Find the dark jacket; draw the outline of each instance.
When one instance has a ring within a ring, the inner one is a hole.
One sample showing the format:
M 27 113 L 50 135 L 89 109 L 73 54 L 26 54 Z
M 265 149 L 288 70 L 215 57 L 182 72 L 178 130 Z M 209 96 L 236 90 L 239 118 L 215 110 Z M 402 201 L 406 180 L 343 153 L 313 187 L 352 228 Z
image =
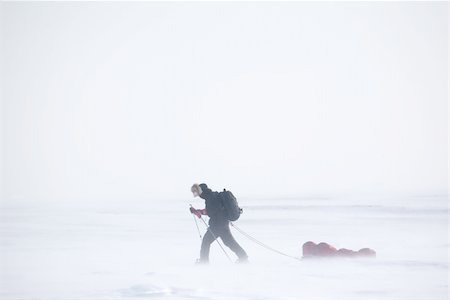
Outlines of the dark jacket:
M 202 194 L 199 196 L 205 200 L 205 206 L 207 213 L 209 217 L 209 224 L 211 228 L 225 227 L 229 225 L 229 222 L 226 216 L 224 206 L 223 208 L 222 200 L 218 192 L 214 192 L 208 188 L 206 184 L 199 184 L 202 189 Z

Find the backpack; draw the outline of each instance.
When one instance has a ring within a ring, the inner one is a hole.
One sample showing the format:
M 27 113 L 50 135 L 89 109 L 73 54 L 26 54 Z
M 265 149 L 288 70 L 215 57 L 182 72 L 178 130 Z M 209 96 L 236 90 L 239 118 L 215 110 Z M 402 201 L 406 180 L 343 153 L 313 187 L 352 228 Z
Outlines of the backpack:
M 234 221 L 238 220 L 240 216 L 243 211 L 239 206 L 236 197 L 233 195 L 231 191 L 227 191 L 225 188 L 223 191 L 219 193 L 221 197 L 226 216 L 229 221 Z

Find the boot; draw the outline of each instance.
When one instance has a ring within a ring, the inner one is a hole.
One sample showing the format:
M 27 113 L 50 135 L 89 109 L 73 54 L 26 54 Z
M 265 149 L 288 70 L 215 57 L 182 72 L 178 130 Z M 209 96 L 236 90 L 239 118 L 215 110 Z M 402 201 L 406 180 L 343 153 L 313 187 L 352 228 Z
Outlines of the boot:
M 195 262 L 196 265 L 208 265 L 209 263 L 209 261 L 207 260 L 197 259 Z
M 238 260 L 236 260 L 236 263 L 239 264 L 245 264 L 249 263 L 248 257 L 247 256 L 245 257 L 238 258 Z

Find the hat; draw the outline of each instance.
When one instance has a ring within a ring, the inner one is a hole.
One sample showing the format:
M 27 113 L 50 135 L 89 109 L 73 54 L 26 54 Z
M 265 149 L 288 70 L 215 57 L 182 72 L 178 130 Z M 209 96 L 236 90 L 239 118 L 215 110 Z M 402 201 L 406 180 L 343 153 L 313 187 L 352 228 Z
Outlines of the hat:
M 193 184 L 193 186 L 191 188 L 191 192 L 193 193 L 194 197 L 200 196 L 201 195 L 203 191 L 200 185 L 198 184 Z

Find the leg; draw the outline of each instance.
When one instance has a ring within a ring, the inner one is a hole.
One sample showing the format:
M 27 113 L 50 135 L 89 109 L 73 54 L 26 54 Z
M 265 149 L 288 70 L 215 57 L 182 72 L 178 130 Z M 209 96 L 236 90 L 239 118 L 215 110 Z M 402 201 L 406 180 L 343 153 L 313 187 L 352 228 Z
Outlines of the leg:
M 200 262 L 208 262 L 209 260 L 210 245 L 214 242 L 215 238 L 214 237 L 215 233 L 214 232 L 214 236 L 211 232 L 209 227 L 203 238 L 201 246 L 200 255 Z
M 229 226 L 223 228 L 220 233 L 220 236 L 225 245 L 231 249 L 238 257 L 241 260 L 246 260 L 248 257 L 246 253 L 243 248 L 239 245 L 232 235 Z

